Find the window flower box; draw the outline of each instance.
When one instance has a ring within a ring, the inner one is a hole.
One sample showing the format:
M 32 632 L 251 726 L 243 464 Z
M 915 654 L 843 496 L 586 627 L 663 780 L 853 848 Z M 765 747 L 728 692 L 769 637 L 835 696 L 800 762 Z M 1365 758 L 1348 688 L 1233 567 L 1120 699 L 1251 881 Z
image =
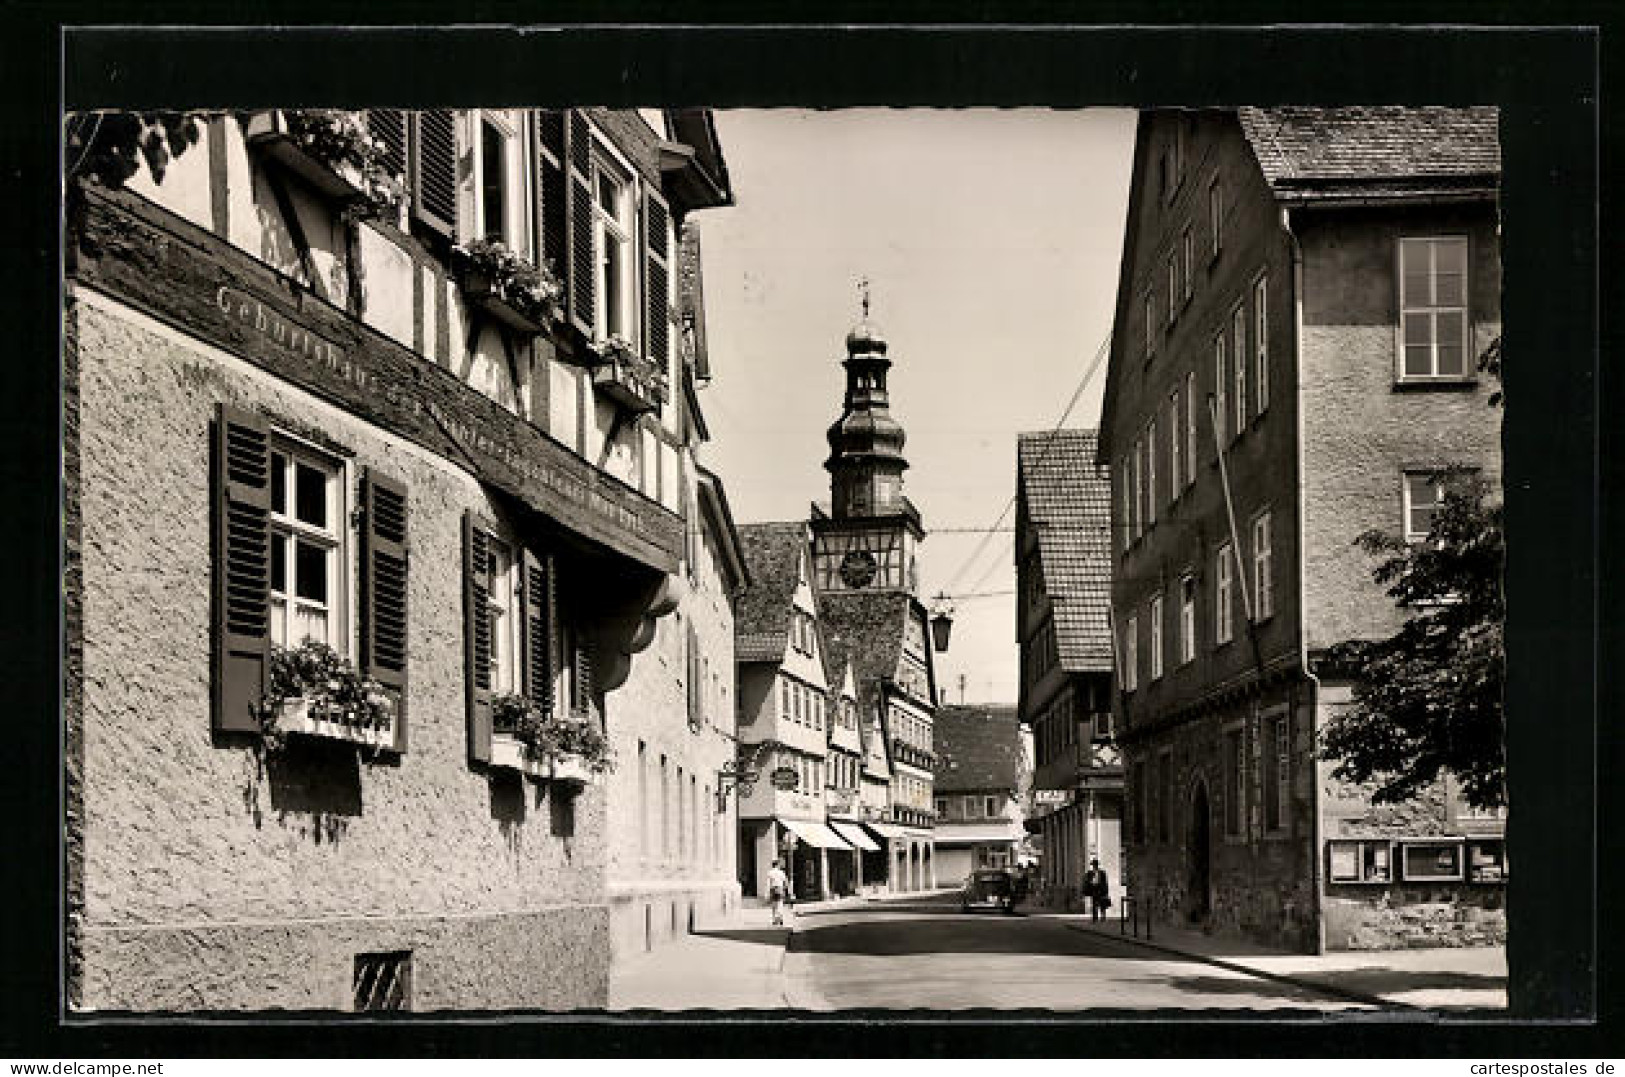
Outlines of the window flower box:
M 555 757 L 551 763 L 550 778 L 555 781 L 580 785 L 594 784 L 597 776 L 590 763 L 582 756 L 572 754 Z
M 362 113 L 353 111 L 314 110 L 265 110 L 246 114 L 243 122 L 245 139 L 250 147 L 265 158 L 297 176 L 322 195 L 343 205 L 346 217 L 396 220 L 405 199 L 405 178 L 391 161 L 387 148 L 370 134 Z
M 547 711 L 524 695 L 514 693 L 500 696 L 492 701 L 493 733 L 491 744 L 490 765 L 512 768 L 537 778 L 580 785 L 595 784 L 598 775 L 613 768 L 612 754 L 606 737 L 588 714 L 566 715 Z
M 274 724 L 278 732 L 345 741 L 376 749 L 393 750 L 397 742 L 393 718 L 388 715 L 373 716 L 365 710 L 341 709 L 306 698 L 282 700 L 275 708 Z
M 482 239 L 452 248 L 452 267 L 466 300 L 501 322 L 521 332 L 536 334 L 558 317 L 558 304 L 562 296 L 562 286 L 551 272 L 537 266 L 498 240 Z
M 490 763 L 494 767 L 501 767 L 516 770 L 535 778 L 547 778 L 550 773 L 549 761 L 544 757 L 534 753 L 523 743 L 510 735 L 496 734 L 492 738 Z
M 594 371 L 594 387 L 597 392 L 635 414 L 657 410 L 669 397 L 668 375 L 663 367 L 638 354 L 628 342 L 613 337 L 595 346 L 594 350 L 602 361 Z

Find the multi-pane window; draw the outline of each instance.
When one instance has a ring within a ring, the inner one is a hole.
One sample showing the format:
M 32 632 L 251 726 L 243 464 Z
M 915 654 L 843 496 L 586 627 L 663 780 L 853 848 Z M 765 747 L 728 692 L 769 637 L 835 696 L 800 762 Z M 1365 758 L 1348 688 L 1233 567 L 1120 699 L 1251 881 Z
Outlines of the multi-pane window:
M 1197 462 L 1197 408 L 1196 373 L 1188 372 L 1186 378 L 1185 398 L 1186 420 L 1184 432 L 1186 452 L 1186 486 L 1193 484 L 1196 476 Z
M 1146 513 L 1148 523 L 1154 525 L 1157 517 L 1157 474 L 1156 465 L 1157 423 L 1154 415 L 1149 423 L 1146 436 L 1146 492 L 1147 496 Z
M 528 229 L 525 222 L 524 176 L 520 129 L 512 113 L 498 110 L 483 110 L 478 113 L 477 152 L 475 156 L 476 211 L 475 232 L 480 237 L 499 241 L 522 253 L 527 249 Z
M 1459 378 L 1467 376 L 1467 241 L 1464 236 L 1439 238 L 1403 238 L 1399 240 L 1400 312 L 1402 347 L 1401 378 Z
M 1166 260 L 1167 285 L 1168 289 L 1168 324 L 1171 325 L 1175 322 L 1181 302 L 1181 290 L 1179 280 L 1179 271 L 1177 251 L 1170 251 Z
M 1176 500 L 1183 487 L 1182 478 L 1182 441 L 1181 422 L 1182 418 L 1180 389 L 1176 387 L 1171 396 L 1169 410 L 1169 491 L 1170 501 Z
M 347 575 L 344 569 L 345 522 L 343 468 L 338 462 L 280 439 L 272 449 L 270 537 L 271 541 L 270 634 L 273 644 L 290 648 L 309 638 L 328 645 L 343 654 L 349 651 L 348 634 L 344 629 L 343 597 Z
M 1254 518 L 1252 530 L 1255 610 L 1256 620 L 1263 621 L 1273 614 L 1271 512 L 1266 510 Z
M 1183 268 L 1183 299 L 1187 302 L 1191 299 L 1193 290 L 1193 257 L 1194 245 L 1193 236 L 1190 228 L 1186 227 L 1182 233 L 1181 242 L 1181 249 Z
M 1126 620 L 1123 642 L 1123 666 L 1122 673 L 1125 691 L 1134 691 L 1137 687 L 1137 617 L 1131 614 Z
M 1155 351 L 1155 340 L 1157 328 L 1154 307 L 1154 294 L 1148 290 L 1143 297 L 1144 327 L 1144 360 L 1149 361 Z
M 791 686 L 789 680 L 781 680 L 780 685 L 781 690 L 780 697 L 780 717 L 786 719 L 792 718 Z
M 1407 541 L 1417 541 L 1426 538 L 1431 530 L 1434 517 L 1444 500 L 1444 483 L 1436 473 L 1429 471 L 1416 472 L 1407 472 L 1404 476 L 1404 513 L 1406 537 Z
M 631 181 L 623 170 L 603 153 L 594 155 L 593 182 L 593 227 L 596 265 L 595 286 L 600 303 L 596 304 L 596 332 L 599 339 L 617 337 L 630 342 L 634 339 L 636 281 L 634 273 L 636 262 L 632 241 L 635 230 Z
M 1266 277 L 1260 276 L 1254 286 L 1253 322 L 1254 326 L 1253 349 L 1255 358 L 1254 377 L 1257 413 L 1261 414 L 1267 409 L 1269 401 L 1269 366 L 1267 340 L 1267 318 L 1268 282 Z
M 1219 447 L 1225 445 L 1228 439 L 1226 434 L 1228 405 L 1226 347 L 1224 332 L 1221 330 L 1214 339 L 1214 398 L 1213 413 L 1210 420 L 1214 427 L 1214 436 Z
M 969 819 L 978 818 L 980 815 L 980 807 L 978 797 L 968 795 L 963 798 L 963 808 L 965 818 Z
M 490 675 L 491 691 L 497 694 L 518 692 L 521 688 L 518 657 L 520 653 L 520 617 L 517 610 L 518 594 L 518 574 L 512 548 L 493 536 L 488 543 L 490 591 L 486 600 L 491 637 L 490 658 Z
M 1246 333 L 1247 320 L 1244 304 L 1238 304 L 1232 312 L 1232 344 L 1234 389 L 1233 398 L 1235 413 L 1234 433 L 1239 436 L 1247 422 L 1246 368 L 1247 364 Z
M 1150 652 L 1150 679 L 1155 680 L 1161 677 L 1163 670 L 1163 596 L 1159 593 L 1151 598 L 1148 612 L 1150 636 L 1149 642 Z
M 1215 567 L 1215 644 L 1224 644 L 1231 641 L 1233 629 L 1232 591 L 1233 585 L 1233 559 L 1232 548 L 1229 542 L 1224 542 L 1218 548 Z
M 1143 517 L 1142 508 L 1145 503 L 1145 472 L 1143 462 L 1143 440 L 1136 440 L 1133 451 L 1135 478 L 1134 493 L 1135 510 L 1134 533 L 1137 539 L 1141 533 Z
M 1196 610 L 1197 583 L 1194 574 L 1186 574 L 1181 578 L 1180 587 L 1179 656 L 1181 665 L 1190 662 L 1195 658 Z
M 1241 729 L 1231 729 L 1224 733 L 1223 777 L 1225 788 L 1225 834 L 1233 836 L 1241 834 L 1244 815 L 1245 778 L 1244 745 Z
M 1208 186 L 1208 211 L 1211 241 L 1210 258 L 1217 257 L 1222 245 L 1222 211 L 1221 188 L 1219 179 L 1215 176 Z

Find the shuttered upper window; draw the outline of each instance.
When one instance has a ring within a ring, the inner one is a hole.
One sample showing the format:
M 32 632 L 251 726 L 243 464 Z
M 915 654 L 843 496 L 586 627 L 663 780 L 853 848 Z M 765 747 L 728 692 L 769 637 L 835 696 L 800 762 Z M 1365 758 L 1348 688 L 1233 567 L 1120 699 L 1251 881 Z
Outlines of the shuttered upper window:
M 310 638 L 346 655 L 351 651 L 345 617 L 348 574 L 345 557 L 347 542 L 344 469 L 339 461 L 286 437 L 275 437 L 271 454 L 270 579 L 270 639 L 276 646 L 293 647 Z
M 630 342 L 636 339 L 636 253 L 633 244 L 635 229 L 631 177 L 600 147 L 593 155 L 592 197 L 594 260 L 594 288 L 598 299 L 595 332 L 597 338 L 619 337 Z

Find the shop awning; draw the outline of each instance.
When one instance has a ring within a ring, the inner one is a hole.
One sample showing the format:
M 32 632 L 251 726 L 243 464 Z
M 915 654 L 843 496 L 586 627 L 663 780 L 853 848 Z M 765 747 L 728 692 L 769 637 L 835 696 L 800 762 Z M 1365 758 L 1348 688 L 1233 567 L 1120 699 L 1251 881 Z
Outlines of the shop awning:
M 1014 842 L 1020 840 L 1023 832 L 1012 823 L 997 824 L 939 824 L 935 830 L 934 841 L 938 846 L 978 843 Z
M 851 847 L 823 823 L 795 820 L 795 821 L 780 819 L 780 824 L 793 833 L 801 840 L 810 845 L 821 848 L 851 851 Z
M 864 828 L 883 841 L 893 838 L 898 838 L 906 836 L 902 828 L 892 824 L 880 823 L 863 823 Z
M 858 824 L 846 823 L 832 820 L 829 825 L 837 834 L 855 848 L 867 851 L 878 851 L 882 848 L 868 836 Z

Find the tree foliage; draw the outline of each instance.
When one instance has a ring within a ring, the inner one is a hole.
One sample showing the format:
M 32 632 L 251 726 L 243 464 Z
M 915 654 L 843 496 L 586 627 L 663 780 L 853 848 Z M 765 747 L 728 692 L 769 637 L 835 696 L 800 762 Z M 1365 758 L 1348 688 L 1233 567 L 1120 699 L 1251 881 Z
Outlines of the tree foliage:
M 118 188 L 138 171 L 143 159 L 156 182 L 161 182 L 169 161 L 197 142 L 200 136 L 200 121 L 208 115 L 201 111 L 103 111 L 72 114 L 67 119 L 64 161 L 68 179 L 86 176 L 107 187 Z
M 1489 483 L 1471 471 L 1451 470 L 1437 474 L 1445 495 L 1426 538 L 1415 543 L 1375 530 L 1359 535 L 1355 544 L 1379 561 L 1371 575 L 1409 616 L 1395 636 L 1377 641 L 1350 641 L 1331 649 L 1330 662 L 1354 672 L 1353 703 L 1329 722 L 1321 737 L 1321 756 L 1337 761 L 1333 773 L 1340 780 L 1375 784 L 1374 803 L 1405 801 L 1446 772 L 1456 777 L 1468 802 L 1478 808 L 1500 806 L 1505 800 L 1503 595 L 1502 576 L 1505 554 L 1502 508 Z M 1480 368 L 1500 382 L 1501 348 L 1498 338 L 1480 359 Z M 1500 388 L 1490 398 L 1491 407 L 1502 406 Z

